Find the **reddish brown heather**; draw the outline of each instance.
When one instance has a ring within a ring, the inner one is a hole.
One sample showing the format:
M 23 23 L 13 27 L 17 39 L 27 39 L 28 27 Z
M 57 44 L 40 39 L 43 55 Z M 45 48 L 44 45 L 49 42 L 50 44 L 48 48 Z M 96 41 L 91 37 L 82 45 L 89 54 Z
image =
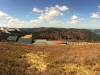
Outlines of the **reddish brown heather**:
M 89 73 L 93 72 L 93 75 L 96 75 L 100 73 L 100 44 L 93 44 L 75 45 L 36 45 L 32 44 L 32 45 L 21 44 L 17 44 L 4 42 L 0 42 L 0 74 L 3 75 L 17 75 L 21 74 L 22 75 L 54 75 L 85 75 L 82 73 L 84 72 L 88 74 L 84 74 L 86 75 L 92 75 Z M 37 63 L 36 63 L 38 60 L 43 64 Z M 39 66 L 34 66 L 36 67 L 35 69 L 33 64 L 38 65 Z M 27 61 L 31 62 L 31 64 L 27 63 Z M 44 73 L 42 73 L 37 70 L 40 70 Z M 30 70 L 26 70 L 29 68 L 30 68 Z M 42 60 L 39 60 L 40 58 Z M 44 67 L 44 68 L 41 67 L 45 66 Z M 33 59 L 35 60 L 30 60 Z M 26 62 L 24 61 L 27 60 Z

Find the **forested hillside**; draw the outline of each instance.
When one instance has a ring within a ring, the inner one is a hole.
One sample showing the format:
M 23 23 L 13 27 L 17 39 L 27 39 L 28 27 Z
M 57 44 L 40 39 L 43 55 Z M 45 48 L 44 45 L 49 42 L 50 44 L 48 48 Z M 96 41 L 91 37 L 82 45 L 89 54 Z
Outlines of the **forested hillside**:
M 45 39 L 52 40 L 65 39 L 69 41 L 90 41 L 88 42 L 93 41 L 100 41 L 100 35 L 98 35 L 95 33 L 89 30 L 83 29 L 75 29 L 71 28 L 71 29 L 57 28 L 46 28 L 43 27 L 39 28 L 21 28 L 19 33 L 11 32 L 11 34 L 8 34 L 0 31 L 0 39 L 4 40 L 5 38 L 6 40 L 9 35 L 15 35 L 21 37 L 19 36 L 23 36 L 29 34 L 33 34 L 33 39 Z
M 43 38 L 47 39 L 54 40 L 62 39 L 66 39 L 70 41 L 99 41 L 100 40 L 100 36 L 95 34 L 95 33 L 88 30 L 82 29 L 65 29 L 67 30 L 63 29 L 50 29 L 52 30 L 47 30 L 38 32 L 34 32 L 33 34 L 33 38 L 35 39 L 39 38 L 37 39 L 45 39 Z

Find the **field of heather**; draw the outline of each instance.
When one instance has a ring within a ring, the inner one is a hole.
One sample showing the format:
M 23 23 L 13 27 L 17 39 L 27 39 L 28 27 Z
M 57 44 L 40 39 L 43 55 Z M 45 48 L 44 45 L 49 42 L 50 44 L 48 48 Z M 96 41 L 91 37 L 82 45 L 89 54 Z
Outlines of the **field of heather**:
M 93 44 L 75 45 L 33 45 L 17 44 L 4 42 L 0 42 L 0 75 L 100 75 L 100 44 Z

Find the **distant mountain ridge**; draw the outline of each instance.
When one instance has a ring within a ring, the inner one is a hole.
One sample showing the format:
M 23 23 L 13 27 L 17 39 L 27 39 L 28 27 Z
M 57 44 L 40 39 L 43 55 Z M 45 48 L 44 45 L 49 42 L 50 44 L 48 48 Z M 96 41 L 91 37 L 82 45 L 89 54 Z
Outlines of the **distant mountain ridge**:
M 20 30 L 30 32 L 35 33 L 33 32 L 38 32 L 47 30 L 58 29 L 67 29 L 65 28 L 60 28 L 48 27 L 50 28 L 45 27 L 41 27 L 39 28 L 20 28 Z
M 31 38 L 36 39 L 42 39 L 55 40 L 62 39 L 66 39 L 70 41 L 100 41 L 100 36 L 95 33 L 93 29 L 93 31 L 85 29 L 81 29 L 69 28 L 55 28 L 51 27 L 49 28 L 45 27 L 41 27 L 39 28 L 19 28 L 19 31 L 15 28 L 15 31 L 17 31 L 20 33 L 17 33 L 13 31 L 10 31 L 11 28 L 9 28 L 8 32 L 12 33 L 11 34 L 5 33 L 7 32 L 2 32 L 4 30 L 1 30 L 2 34 L 2 35 L 6 34 L 7 35 L 15 35 L 22 36 L 28 34 L 33 34 L 33 37 Z M 5 38 L 5 36 L 2 37 Z M 7 39 L 7 36 L 6 37 Z
M 56 40 L 61 39 L 66 39 L 70 41 L 100 41 L 100 36 L 96 34 L 95 33 L 85 29 L 61 29 L 57 28 L 59 29 L 51 29 L 38 32 L 34 32 L 33 34 L 33 38 L 36 39 L 36 38 L 41 39 L 45 38 L 48 39 Z
M 92 30 L 92 32 L 97 33 L 95 34 L 100 35 L 100 29 L 94 29 L 96 30 Z

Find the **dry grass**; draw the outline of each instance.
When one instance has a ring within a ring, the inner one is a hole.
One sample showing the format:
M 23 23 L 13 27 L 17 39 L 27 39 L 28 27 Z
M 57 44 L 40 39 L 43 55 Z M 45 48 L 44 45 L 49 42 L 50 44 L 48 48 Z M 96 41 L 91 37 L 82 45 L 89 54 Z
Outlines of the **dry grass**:
M 0 75 L 99 75 L 100 73 L 100 44 L 94 44 L 76 45 L 33 45 L 17 44 L 0 42 Z
M 32 34 L 30 35 L 26 35 L 20 38 L 32 38 Z

